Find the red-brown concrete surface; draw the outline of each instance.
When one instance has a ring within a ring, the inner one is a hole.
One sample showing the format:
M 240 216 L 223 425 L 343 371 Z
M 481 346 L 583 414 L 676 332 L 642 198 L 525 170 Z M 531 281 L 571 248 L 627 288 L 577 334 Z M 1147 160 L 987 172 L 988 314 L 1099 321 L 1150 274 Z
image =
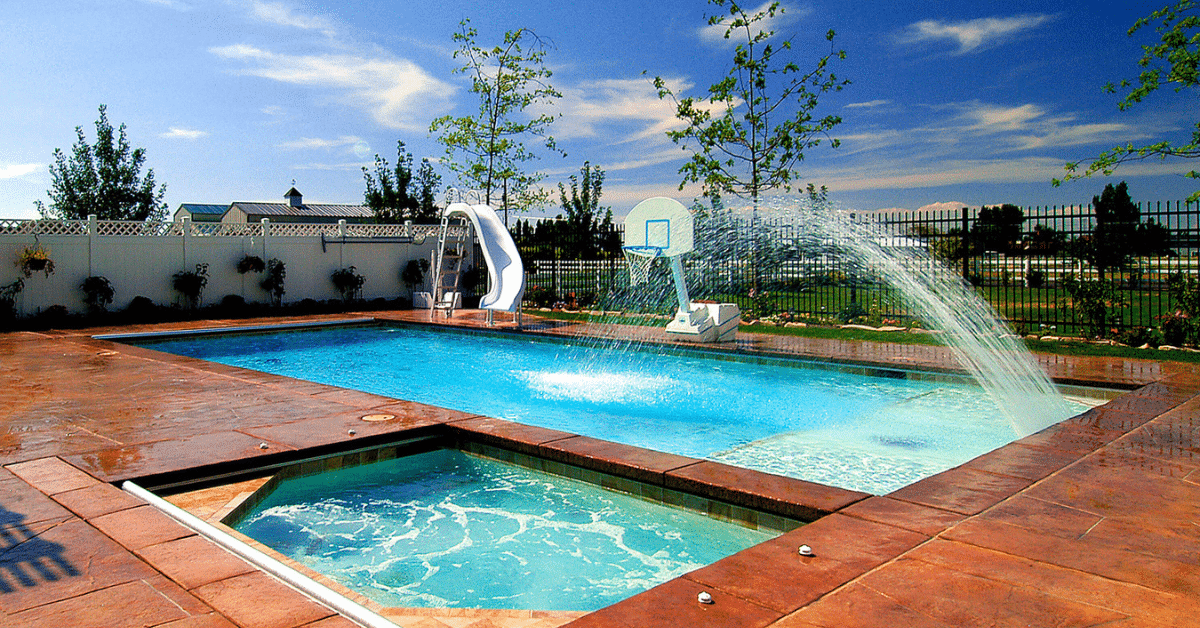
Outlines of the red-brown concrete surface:
M 881 626 L 1200 626 L 1200 380 L 1189 367 L 1148 361 L 1041 357 L 1043 368 L 1062 381 L 1104 383 L 1135 390 L 1080 416 L 886 496 L 869 496 L 533 427 L 179 357 L 90 338 L 101 331 L 0 334 L 0 626 L 118 626 L 328 628 L 353 624 L 192 533 L 113 485 L 121 480 L 189 474 L 302 457 L 303 452 L 415 433 L 445 433 L 678 490 L 704 492 L 747 506 L 785 511 L 817 521 L 575 621 L 571 626 Z M 947 369 L 951 357 L 940 348 L 743 335 L 732 350 L 850 361 L 866 365 Z M 613 335 L 616 327 L 528 321 L 533 332 L 566 335 Z M 288 322 L 278 321 L 207 321 L 140 328 L 156 330 Z M 455 626 L 542 625 L 532 618 L 501 622 L 464 616 Z M 395 420 L 369 424 L 359 418 L 372 413 L 395 414 Z M 377 313 L 380 319 L 420 320 L 419 313 Z M 479 314 L 467 312 L 452 323 L 479 326 Z M 638 329 L 648 342 L 666 340 L 654 330 Z M 698 592 L 709 591 L 715 604 L 698 604 Z M 796 554 L 801 543 L 815 549 L 811 558 Z M 306 321 L 351 318 L 327 316 L 296 319 Z M 419 617 L 407 625 L 434 626 Z

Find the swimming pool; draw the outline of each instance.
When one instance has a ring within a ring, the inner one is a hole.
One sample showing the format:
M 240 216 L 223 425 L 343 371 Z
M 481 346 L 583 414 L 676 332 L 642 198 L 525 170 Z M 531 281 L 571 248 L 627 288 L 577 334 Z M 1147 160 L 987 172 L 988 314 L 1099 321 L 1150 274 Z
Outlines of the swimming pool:
M 287 478 L 265 488 L 269 494 L 230 523 L 236 530 L 386 606 L 594 611 L 777 535 L 722 521 L 559 476 L 548 474 L 451 449 L 434 450 L 329 472 Z
M 154 349 L 349 388 L 735 465 L 881 495 L 981 455 L 1016 438 L 1011 426 L 979 387 L 948 377 L 879 370 L 866 374 L 802 363 L 773 360 L 746 362 L 688 353 L 665 354 L 660 351 L 615 352 L 578 344 L 503 334 L 451 332 L 418 327 L 363 326 L 137 341 Z

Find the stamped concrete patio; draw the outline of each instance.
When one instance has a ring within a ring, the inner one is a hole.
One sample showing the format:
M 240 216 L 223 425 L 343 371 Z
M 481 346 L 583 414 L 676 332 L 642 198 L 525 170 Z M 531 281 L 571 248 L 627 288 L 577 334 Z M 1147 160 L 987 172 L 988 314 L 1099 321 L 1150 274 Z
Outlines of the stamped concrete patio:
M 90 337 L 98 333 L 340 320 L 347 315 L 261 321 L 211 321 L 108 330 L 0 334 L 0 626 L 118 626 L 329 628 L 354 624 L 209 542 L 117 487 L 121 481 L 160 482 L 248 469 L 387 442 L 415 434 L 436 434 L 521 452 L 600 473 L 815 522 L 592 614 L 373 608 L 402 626 L 605 626 L 851 627 L 856 626 L 1200 626 L 1200 378 L 1190 366 L 1131 360 L 1043 357 L 1040 362 L 1058 381 L 1125 388 L 1130 391 L 1089 412 L 886 496 L 872 496 L 548 430 L 156 352 Z M 739 339 L 738 351 L 786 354 L 880 366 L 947 368 L 951 358 L 942 348 L 756 336 Z M 614 328 L 534 321 L 528 333 L 605 335 Z M 421 319 L 412 313 L 379 312 L 379 320 Z M 468 311 L 453 323 L 478 327 L 482 317 Z M 386 422 L 363 422 L 361 416 L 382 413 L 398 417 Z M 714 605 L 696 603 L 699 590 L 713 594 Z M 796 555 L 801 543 L 815 548 L 813 558 Z M 661 340 L 653 330 L 637 329 L 651 341 Z

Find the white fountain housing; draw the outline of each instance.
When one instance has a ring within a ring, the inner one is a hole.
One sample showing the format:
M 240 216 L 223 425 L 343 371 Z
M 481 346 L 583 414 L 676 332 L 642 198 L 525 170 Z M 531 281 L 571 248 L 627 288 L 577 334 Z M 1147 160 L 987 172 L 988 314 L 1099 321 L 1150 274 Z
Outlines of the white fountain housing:
M 733 341 L 740 323 L 740 310 L 735 303 L 699 303 L 690 301 L 681 256 L 694 250 L 694 220 L 687 208 L 676 200 L 663 197 L 656 197 L 643 201 L 633 208 L 624 223 L 624 251 L 630 263 L 631 284 L 636 285 L 646 280 L 650 264 L 660 256 L 670 260 L 678 302 L 678 309 L 673 319 L 666 327 L 668 334 L 695 342 L 720 342 Z

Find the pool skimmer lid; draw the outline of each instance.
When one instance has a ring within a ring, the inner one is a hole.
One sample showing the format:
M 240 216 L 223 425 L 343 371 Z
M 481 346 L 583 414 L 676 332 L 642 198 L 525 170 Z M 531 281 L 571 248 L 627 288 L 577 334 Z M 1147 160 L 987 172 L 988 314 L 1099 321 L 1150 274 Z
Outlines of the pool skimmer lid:
M 361 417 L 361 420 L 369 422 L 381 422 L 395 419 L 397 417 L 392 414 L 369 414 Z

